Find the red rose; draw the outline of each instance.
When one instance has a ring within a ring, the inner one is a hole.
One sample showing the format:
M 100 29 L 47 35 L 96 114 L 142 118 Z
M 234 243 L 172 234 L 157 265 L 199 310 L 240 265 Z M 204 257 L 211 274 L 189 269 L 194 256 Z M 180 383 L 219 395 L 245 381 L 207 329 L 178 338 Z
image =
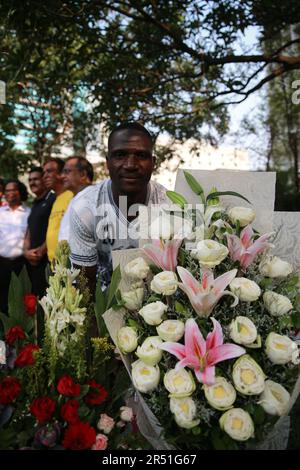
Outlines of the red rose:
M 10 328 L 9 328 L 5 334 L 5 339 L 8 344 L 11 345 L 17 340 L 19 339 L 23 339 L 25 338 L 25 334 L 22 328 L 18 325 L 17 325 Z
M 90 405 L 98 405 L 102 403 L 107 399 L 108 393 L 104 387 L 96 382 L 95 380 L 90 380 L 88 383 L 91 389 L 85 398 L 85 402 Z
M 71 400 L 73 399 L 66 401 L 66 403 L 62 405 L 61 410 L 61 414 L 62 418 L 70 424 L 76 423 L 79 419 L 78 414 L 79 402 L 76 400 Z
M 0 383 L 0 404 L 5 405 L 12 403 L 16 398 L 19 394 L 21 390 L 21 386 L 19 381 L 17 378 L 13 377 L 7 376 Z
M 80 386 L 79 384 L 75 384 L 71 376 L 67 375 L 63 375 L 58 382 L 57 387 L 58 392 L 62 395 L 69 396 L 79 396 L 80 394 Z
M 30 411 L 40 423 L 43 423 L 49 421 L 53 414 L 55 410 L 56 405 L 55 401 L 52 398 L 45 396 L 44 397 L 40 397 L 33 400 L 32 404 L 30 406 Z
M 35 351 L 40 350 L 39 346 L 35 344 L 29 343 L 21 349 L 15 361 L 15 366 L 20 366 L 20 367 L 34 364 L 35 360 L 33 353 Z
M 33 294 L 26 294 L 24 297 L 24 301 L 26 312 L 29 315 L 34 315 L 36 312 L 37 300 L 37 296 L 36 296 Z
M 62 444 L 64 448 L 74 450 L 82 450 L 89 449 L 95 444 L 96 438 L 96 431 L 87 423 L 83 423 L 79 421 L 79 422 L 72 424 L 67 428 L 65 432 L 64 437 Z

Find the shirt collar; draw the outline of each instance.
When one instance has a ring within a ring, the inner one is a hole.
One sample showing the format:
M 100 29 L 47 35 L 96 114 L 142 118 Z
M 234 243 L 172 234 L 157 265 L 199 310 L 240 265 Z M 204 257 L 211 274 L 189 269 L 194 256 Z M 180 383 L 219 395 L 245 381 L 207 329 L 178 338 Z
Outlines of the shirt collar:
M 18 206 L 17 209 L 13 210 L 8 206 L 10 205 L 4 206 L 4 208 L 6 209 L 4 210 L 13 212 L 18 211 L 25 212 L 26 210 L 24 206 L 22 205 Z

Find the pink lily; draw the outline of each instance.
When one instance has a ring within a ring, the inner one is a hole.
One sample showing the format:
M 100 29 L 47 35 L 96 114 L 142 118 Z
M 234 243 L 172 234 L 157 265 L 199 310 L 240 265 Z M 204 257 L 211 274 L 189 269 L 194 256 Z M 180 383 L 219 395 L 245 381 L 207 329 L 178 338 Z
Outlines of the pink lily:
M 238 271 L 235 269 L 223 274 L 215 279 L 211 271 L 205 270 L 203 274 L 201 283 L 195 279 L 191 273 L 182 267 L 178 267 L 177 270 L 182 282 L 177 285 L 186 293 L 194 309 L 200 317 L 208 317 L 221 297 L 225 295 L 231 295 L 235 299 L 232 307 L 236 306 L 238 302 L 238 298 L 231 292 L 226 290 L 225 289 L 235 277 Z
M 174 239 L 166 241 L 156 239 L 152 240 L 152 244 L 146 244 L 143 248 L 144 252 L 147 256 L 155 265 L 163 270 L 175 272 L 177 266 L 177 262 L 178 252 L 182 242 L 182 238 L 174 238 Z
M 185 327 L 185 345 L 174 342 L 165 342 L 159 347 L 177 357 L 179 361 L 176 365 L 175 369 L 186 367 L 193 369 L 199 382 L 209 385 L 215 383 L 215 364 L 225 360 L 241 356 L 246 352 L 244 348 L 230 343 L 223 344 L 223 335 L 220 323 L 212 317 L 214 328 L 212 332 L 208 334 L 205 341 L 200 330 L 195 320 L 191 319 L 187 320 Z
M 272 233 L 268 233 L 260 236 L 257 240 L 253 241 L 253 231 L 250 225 L 249 225 L 243 229 L 239 237 L 235 235 L 227 235 L 227 242 L 230 256 L 233 261 L 239 261 L 241 267 L 244 272 L 252 262 L 253 262 L 257 255 L 261 254 L 269 245 L 268 240 Z

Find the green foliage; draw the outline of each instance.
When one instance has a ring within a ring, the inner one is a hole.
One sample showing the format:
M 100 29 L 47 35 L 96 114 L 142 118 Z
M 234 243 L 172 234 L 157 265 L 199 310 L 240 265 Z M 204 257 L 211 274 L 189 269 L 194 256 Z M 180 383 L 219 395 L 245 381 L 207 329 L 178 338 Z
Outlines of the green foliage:
M 235 196 L 244 200 L 250 204 L 252 203 L 246 198 L 242 195 L 236 192 L 230 191 L 221 192 L 217 191 L 209 194 L 206 199 L 206 203 L 207 202 L 216 198 L 220 196 L 231 195 L 231 196 Z
M 120 266 L 118 266 L 113 272 L 111 279 L 110 284 L 106 292 L 103 292 L 101 286 L 101 279 L 98 279 L 96 289 L 96 300 L 94 309 L 97 323 L 97 325 L 100 336 L 107 334 L 107 329 L 105 325 L 104 321 L 102 317 L 106 310 L 112 307 L 115 307 L 118 303 L 118 287 L 121 279 L 121 275 Z
M 23 328 L 25 332 L 30 333 L 34 326 L 34 317 L 28 315 L 25 310 L 24 299 L 25 294 L 31 293 L 31 284 L 27 272 L 26 268 L 24 267 L 18 277 L 13 271 L 12 273 L 8 296 L 9 314 L 8 316 L 0 312 L 0 319 L 4 327 L 4 330 L 7 331 L 11 327 L 15 325 L 19 325 Z
M 186 199 L 181 195 L 178 193 L 174 191 L 166 191 L 166 194 L 169 199 L 175 204 L 178 205 L 181 209 L 185 209 L 184 208 L 187 203 Z
M 250 58 L 257 55 L 256 45 L 244 55 L 237 48 L 237 38 L 241 38 L 248 28 L 255 27 L 261 44 L 267 38 L 271 44 L 276 34 L 288 25 L 297 23 L 299 17 L 297 1 L 282 2 L 254 1 L 229 0 L 225 2 L 189 0 L 171 0 L 165 3 L 127 1 L 126 8 L 120 8 L 119 2 L 103 0 L 96 3 L 70 0 L 66 3 L 54 0 L 34 5 L 31 1 L 5 0 L 0 4 L 1 66 L 0 78 L 7 82 L 7 105 L 2 107 L 1 125 L 5 127 L 4 147 L 0 149 L 1 167 L 8 176 L 17 162 L 20 172 L 25 170 L 28 158 L 40 162 L 51 154 L 58 154 L 60 144 L 71 143 L 76 154 L 84 154 L 88 143 L 94 140 L 95 129 L 100 122 L 109 130 L 122 120 L 138 120 L 147 124 L 156 136 L 163 130 L 176 139 L 209 138 L 212 142 L 225 133 L 228 125 L 227 103 L 244 99 L 257 84 L 257 75 L 261 66 L 268 62 L 261 52 L 261 62 Z M 22 135 L 27 154 L 18 159 L 13 146 L 13 136 Z M 277 54 L 275 45 L 266 57 L 277 66 Z M 283 66 L 287 75 L 299 64 L 286 62 Z
M 198 181 L 193 177 L 193 175 L 186 171 L 184 171 L 184 175 L 187 182 L 193 192 L 199 196 L 203 204 L 205 204 L 205 200 L 204 191 L 202 187 Z

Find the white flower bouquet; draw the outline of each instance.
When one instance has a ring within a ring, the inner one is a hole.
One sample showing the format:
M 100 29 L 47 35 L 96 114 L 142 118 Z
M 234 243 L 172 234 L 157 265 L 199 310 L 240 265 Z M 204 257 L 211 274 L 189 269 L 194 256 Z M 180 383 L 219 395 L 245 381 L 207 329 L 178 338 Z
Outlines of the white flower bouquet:
M 204 449 L 284 448 L 287 442 L 288 414 L 299 392 L 299 349 L 293 338 L 294 330 L 299 329 L 300 315 L 298 310 L 299 294 L 299 280 L 290 264 L 271 254 L 273 233 L 260 235 L 250 226 L 255 219 L 255 212 L 247 207 L 233 207 L 225 211 L 218 197 L 233 193 L 212 191 L 206 198 L 202 188 L 192 175 L 185 172 L 186 180 L 193 191 L 199 195 L 200 206 L 191 209 L 184 197 L 173 191 L 167 194 L 176 206 L 177 214 L 165 212 L 159 221 L 155 220 L 151 232 L 156 236 L 139 251 L 129 263 L 121 263 L 122 276 L 131 288 L 119 295 L 119 311 L 107 312 L 105 320 L 126 364 L 134 386 L 142 398 L 143 409 L 164 444 L 160 447 L 159 438 L 154 445 L 158 448 Z M 116 331 L 116 322 L 110 323 L 114 317 L 121 319 Z

